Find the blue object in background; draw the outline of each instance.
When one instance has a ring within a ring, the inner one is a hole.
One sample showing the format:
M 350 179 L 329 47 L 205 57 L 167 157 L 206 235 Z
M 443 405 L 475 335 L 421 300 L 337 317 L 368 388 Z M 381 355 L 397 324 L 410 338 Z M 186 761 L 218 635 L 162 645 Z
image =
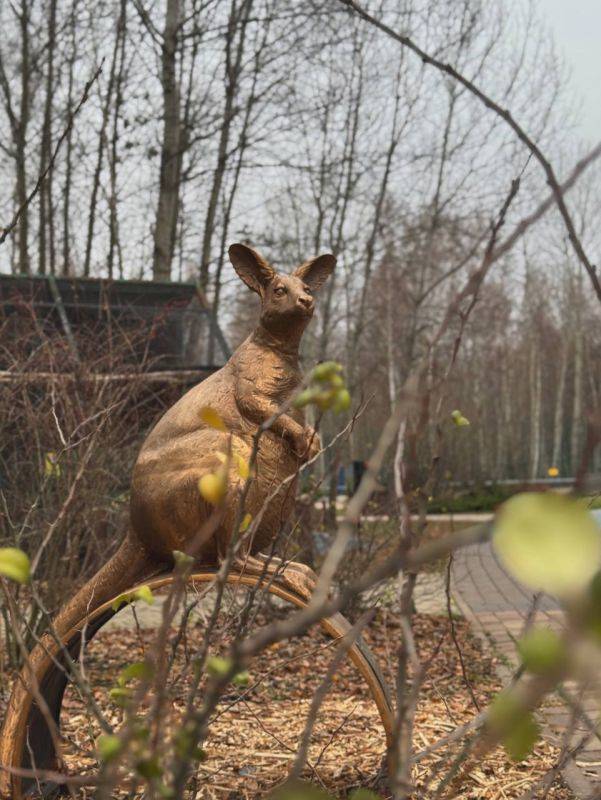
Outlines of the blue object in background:
M 338 471 L 337 482 L 337 486 L 336 490 L 338 495 L 343 495 L 347 493 L 346 476 L 346 471 L 344 466 L 340 466 Z

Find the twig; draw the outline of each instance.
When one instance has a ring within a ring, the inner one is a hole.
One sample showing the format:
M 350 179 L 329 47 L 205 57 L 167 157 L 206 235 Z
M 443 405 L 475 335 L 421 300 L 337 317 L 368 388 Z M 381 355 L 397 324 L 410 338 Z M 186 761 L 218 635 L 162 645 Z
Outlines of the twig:
M 95 72 L 85 85 L 81 98 L 74 110 L 70 112 L 66 126 L 58 140 L 51 158 L 48 164 L 44 170 L 39 176 L 35 185 L 23 204 L 19 207 L 12 220 L 0 233 L 0 245 L 4 243 L 17 225 L 21 215 L 28 207 L 42 186 L 47 176 L 53 168 L 60 149 L 64 141 L 72 129 L 75 118 L 88 99 L 91 88 L 101 74 L 104 62 L 104 58 Z
M 516 121 L 509 110 L 501 107 L 478 87 L 451 65 L 443 62 L 427 53 L 408 37 L 395 31 L 380 20 L 371 15 L 353 0 L 337 0 L 343 5 L 420 57 L 422 62 L 448 75 L 461 84 L 490 110 L 505 121 L 543 168 L 555 202 L 564 221 L 572 247 L 578 259 L 587 271 L 597 297 L 601 302 L 601 289 L 596 266 L 591 263 L 576 232 L 574 224 L 564 200 L 562 190 L 551 164 L 538 146 Z
M 479 713 L 481 709 L 468 676 L 461 648 L 457 638 L 451 603 L 451 570 L 453 559 L 453 552 L 449 557 L 447 565 L 445 589 L 447 613 L 449 622 L 451 635 L 460 663 L 464 683 L 469 693 L 473 704 Z

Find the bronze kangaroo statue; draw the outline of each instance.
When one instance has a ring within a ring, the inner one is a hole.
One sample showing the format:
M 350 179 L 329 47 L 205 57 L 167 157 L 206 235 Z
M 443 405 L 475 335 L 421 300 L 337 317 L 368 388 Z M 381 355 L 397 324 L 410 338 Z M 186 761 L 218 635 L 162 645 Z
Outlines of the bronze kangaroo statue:
M 239 511 L 239 496 L 243 480 L 230 468 L 228 490 L 212 533 L 206 537 L 207 523 L 217 512 L 199 493 L 199 478 L 221 467 L 220 454 L 230 451 L 248 461 L 258 426 L 270 418 L 300 385 L 302 379 L 298 362 L 300 339 L 314 312 L 314 294 L 333 272 L 336 261 L 332 254 L 323 254 L 300 265 L 290 276 L 276 272 L 259 253 L 241 243 L 229 247 L 229 258 L 242 281 L 261 296 L 261 318 L 255 331 L 242 343 L 222 369 L 191 389 L 164 414 L 143 444 L 133 471 L 130 504 L 130 528 L 116 554 L 87 582 L 57 616 L 54 623 L 60 637 L 90 611 L 140 582 L 168 568 L 173 562 L 173 550 L 185 551 L 189 545 L 202 540 L 194 556 L 198 564 L 217 566 L 225 555 Z M 282 571 L 280 579 L 306 597 L 310 592 L 315 576 L 306 565 L 290 563 L 284 567 L 278 559 L 262 560 L 253 556 L 271 544 L 293 511 L 297 478 L 275 492 L 278 486 L 319 450 L 319 439 L 314 430 L 304 424 L 303 410 L 294 409 L 280 416 L 260 439 L 254 475 L 244 508 L 253 517 L 264 510 L 247 550 L 241 554 L 238 565 L 251 573 Z M 202 420 L 202 409 L 208 406 L 218 411 L 228 430 L 216 430 Z

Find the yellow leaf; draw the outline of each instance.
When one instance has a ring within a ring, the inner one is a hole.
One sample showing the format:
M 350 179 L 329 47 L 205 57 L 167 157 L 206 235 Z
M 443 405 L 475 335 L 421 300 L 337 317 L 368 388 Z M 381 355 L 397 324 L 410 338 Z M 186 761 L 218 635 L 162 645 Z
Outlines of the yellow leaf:
M 309 388 L 302 391 L 297 395 L 293 402 L 294 408 L 302 408 L 311 403 L 315 401 L 316 397 L 319 395 L 319 391 L 313 388 Z
M 498 516 L 493 535 L 493 544 L 502 562 L 516 578 L 534 590 L 542 590 L 560 597 L 572 596 L 585 589 L 599 568 L 601 561 L 601 532 L 593 518 L 581 503 L 569 497 L 553 493 L 525 493 L 513 497 L 504 504 Z
M 205 424 L 214 429 L 220 431 L 226 431 L 227 428 L 222 418 L 216 410 L 209 406 L 206 406 L 200 409 L 200 418 Z
M 0 548 L 0 574 L 22 584 L 27 583 L 30 576 L 30 562 L 28 557 L 22 550 L 12 547 Z
M 248 462 L 238 453 L 234 453 L 234 457 L 237 465 L 237 469 L 240 476 L 243 480 L 248 480 L 250 473 L 250 466 Z
M 250 513 L 246 513 L 240 525 L 239 530 L 240 533 L 244 533 L 248 528 L 252 520 L 252 516 Z
M 342 371 L 342 365 L 333 361 L 319 363 L 314 369 L 312 375 L 313 379 L 320 382 L 325 381 L 330 381 L 335 376 L 339 375 Z
M 199 479 L 198 485 L 200 494 L 205 500 L 213 505 L 219 505 L 224 498 L 227 490 L 227 478 L 224 472 L 220 470 L 219 472 L 206 474 Z
M 337 389 L 332 389 L 320 392 L 319 392 L 315 398 L 315 402 L 319 409 L 323 411 L 328 410 L 332 405 L 338 393 Z
M 559 470 L 557 467 L 553 466 L 549 468 L 547 472 L 549 477 L 557 477 L 559 474 Z
M 469 426 L 470 424 L 469 420 L 458 410 L 454 410 L 451 415 L 453 421 L 456 426 L 459 427 Z
M 340 413 L 349 409 L 351 405 L 351 397 L 349 392 L 346 388 L 342 388 L 337 391 L 335 395 L 334 403 L 333 408 L 336 413 Z
M 148 585 L 144 585 L 131 592 L 124 593 L 118 596 L 112 603 L 113 610 L 117 610 L 124 604 L 130 603 L 136 600 L 141 600 L 152 606 L 155 599 L 151 589 Z
M 150 605 L 154 604 L 154 596 L 151 589 L 148 585 L 144 585 L 136 589 L 133 593 L 133 599 L 138 599 Z
M 44 457 L 44 474 L 48 477 L 60 477 L 61 473 L 61 468 L 58 462 L 57 454 L 53 451 L 47 451 Z

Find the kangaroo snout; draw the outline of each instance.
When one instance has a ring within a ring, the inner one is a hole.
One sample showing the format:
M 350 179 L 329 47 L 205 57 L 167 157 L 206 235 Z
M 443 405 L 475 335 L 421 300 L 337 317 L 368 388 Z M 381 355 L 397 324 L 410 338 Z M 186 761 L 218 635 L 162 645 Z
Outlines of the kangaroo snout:
M 314 302 L 313 298 L 308 295 L 302 295 L 297 298 L 297 305 L 301 307 L 305 312 L 309 313 L 313 313 L 314 307 Z

